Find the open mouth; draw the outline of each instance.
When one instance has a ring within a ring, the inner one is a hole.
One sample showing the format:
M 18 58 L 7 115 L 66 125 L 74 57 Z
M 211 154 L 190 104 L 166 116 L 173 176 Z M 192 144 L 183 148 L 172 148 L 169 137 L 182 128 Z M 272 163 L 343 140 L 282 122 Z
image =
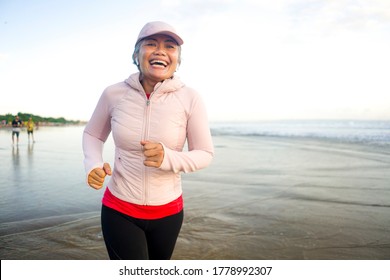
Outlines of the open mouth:
M 164 68 L 168 66 L 168 63 L 164 61 L 160 60 L 151 60 L 150 63 L 151 65 L 156 66 L 164 67 Z

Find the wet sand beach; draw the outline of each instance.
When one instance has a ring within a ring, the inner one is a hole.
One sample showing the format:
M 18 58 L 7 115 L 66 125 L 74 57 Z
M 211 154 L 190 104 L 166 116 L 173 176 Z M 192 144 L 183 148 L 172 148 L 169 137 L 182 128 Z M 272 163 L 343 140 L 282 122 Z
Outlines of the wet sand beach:
M 382 147 L 317 139 L 272 137 L 217 135 L 213 137 L 216 150 L 215 158 L 210 168 L 191 174 L 183 174 L 185 219 L 172 259 L 254 259 L 341 260 L 345 259 L 390 260 L 390 146 Z M 0 184 L 2 189 L 0 231 L 0 259 L 107 259 L 100 227 L 100 198 L 103 192 L 92 191 L 85 185 L 80 142 L 81 128 L 59 128 L 62 131 L 42 130 L 31 152 L 27 141 L 20 144 L 17 156 L 12 150 L 9 140 L 10 135 L 0 132 L 1 178 Z M 108 150 L 107 157 L 111 156 L 112 151 Z

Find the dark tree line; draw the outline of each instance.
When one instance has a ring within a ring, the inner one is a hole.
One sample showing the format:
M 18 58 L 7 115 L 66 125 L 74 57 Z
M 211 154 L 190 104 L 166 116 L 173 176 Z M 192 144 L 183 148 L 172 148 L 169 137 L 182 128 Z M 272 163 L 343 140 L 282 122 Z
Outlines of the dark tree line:
M 29 113 L 24 113 L 20 112 L 17 114 L 23 122 L 27 122 L 30 117 L 32 117 L 32 120 L 36 123 L 43 123 L 64 124 L 76 124 L 80 122 L 78 121 L 70 120 L 66 120 L 66 119 L 62 117 L 58 118 L 48 117 L 43 117 Z M 8 123 L 12 122 L 12 121 L 16 115 L 15 115 L 9 113 L 4 115 L 0 115 L 0 122 L 4 120 Z

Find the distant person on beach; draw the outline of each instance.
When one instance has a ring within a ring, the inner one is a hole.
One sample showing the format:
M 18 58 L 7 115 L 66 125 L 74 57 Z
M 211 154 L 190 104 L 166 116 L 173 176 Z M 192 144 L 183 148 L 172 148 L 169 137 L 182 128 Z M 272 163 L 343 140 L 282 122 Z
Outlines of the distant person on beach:
M 102 202 L 101 221 L 103 236 L 110 259 L 170 259 L 172 255 L 183 220 L 183 202 L 180 172 L 192 172 L 208 166 L 212 161 L 214 150 L 208 122 L 206 109 L 200 95 L 194 90 L 188 87 L 174 74 L 181 61 L 181 47 L 183 40 L 176 32 L 173 27 L 163 22 L 149 22 L 142 28 L 136 41 L 132 58 L 139 71 L 124 81 L 110 86 L 105 89 L 99 100 L 90 120 L 86 126 L 83 135 L 84 161 L 88 184 L 93 188 L 98 189 L 102 188 L 106 175 L 112 175 L 103 196 Z M 104 144 L 111 131 L 115 145 L 114 170 L 103 158 L 102 153 Z M 187 140 L 188 150 L 182 151 Z
M 35 125 L 32 119 L 32 117 L 30 117 L 26 125 L 27 126 L 28 140 L 29 142 L 30 140 L 30 136 L 33 142 L 35 142 L 34 137 L 34 133 L 33 135 L 34 129 L 34 127 Z
M 21 131 L 22 124 L 23 124 L 18 115 L 17 114 L 12 122 L 12 141 L 14 145 L 15 143 L 15 136 L 16 134 L 16 139 L 17 145 L 19 142 L 19 135 Z

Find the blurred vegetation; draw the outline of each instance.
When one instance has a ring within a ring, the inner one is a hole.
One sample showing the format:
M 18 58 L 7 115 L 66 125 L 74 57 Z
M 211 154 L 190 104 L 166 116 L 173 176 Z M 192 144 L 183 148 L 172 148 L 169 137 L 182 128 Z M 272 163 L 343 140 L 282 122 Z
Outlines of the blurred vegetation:
M 27 122 L 30 117 L 32 117 L 32 120 L 36 123 L 49 123 L 54 125 L 59 124 L 57 125 L 64 124 L 79 124 L 80 122 L 81 121 L 67 120 L 62 117 L 58 118 L 48 117 L 43 117 L 29 113 L 24 113 L 20 112 L 16 114 L 19 116 L 19 117 L 23 122 Z M 10 123 L 14 119 L 16 115 L 8 113 L 4 115 L 0 115 L 0 122 L 1 122 L 6 119 L 7 123 Z

